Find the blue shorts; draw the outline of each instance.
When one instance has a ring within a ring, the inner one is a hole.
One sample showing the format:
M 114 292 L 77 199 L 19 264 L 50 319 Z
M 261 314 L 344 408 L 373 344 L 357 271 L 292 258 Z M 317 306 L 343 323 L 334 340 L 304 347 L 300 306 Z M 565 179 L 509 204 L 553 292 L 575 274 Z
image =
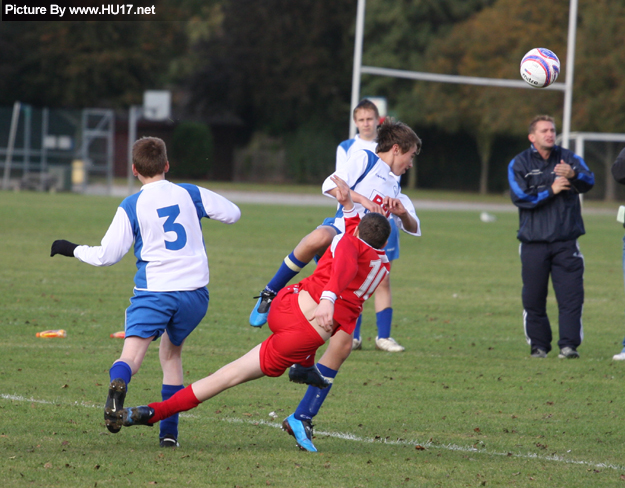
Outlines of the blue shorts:
M 204 317 L 207 311 L 209 300 L 208 288 L 204 287 L 199 289 L 191 291 L 157 292 L 134 290 L 134 296 L 130 298 L 131 305 L 126 309 L 126 323 L 125 327 L 126 337 L 135 336 L 146 338 L 153 337 L 157 339 L 166 330 L 171 341 L 175 346 L 180 346 L 189 334 L 194 330 Z
M 330 218 L 325 218 L 321 225 L 318 227 L 325 226 L 329 226 L 336 230 L 338 235 L 344 233 L 337 227 L 334 224 L 336 217 L 328 217 Z
M 390 219 L 389 222 L 391 226 L 391 232 L 389 236 L 387 244 L 384 249 L 389 260 L 389 261 L 393 261 L 399 259 L 400 250 L 399 241 L 399 231 L 396 224 L 394 219 Z
M 389 236 L 387 244 L 384 249 L 390 262 L 399 259 L 400 250 L 399 243 L 399 232 L 396 224 L 393 218 L 389 220 L 391 228 L 391 232 Z M 335 217 L 325 218 L 321 225 L 330 226 L 336 230 L 339 235 L 343 232 L 334 225 Z M 317 261 L 319 257 L 315 255 L 315 260 Z

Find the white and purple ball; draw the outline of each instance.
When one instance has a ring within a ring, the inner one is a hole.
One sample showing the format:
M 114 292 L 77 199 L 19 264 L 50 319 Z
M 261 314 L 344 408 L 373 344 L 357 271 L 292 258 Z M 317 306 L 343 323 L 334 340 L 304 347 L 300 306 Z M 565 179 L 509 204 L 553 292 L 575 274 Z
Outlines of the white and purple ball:
M 525 54 L 520 65 L 520 74 L 524 81 L 533 87 L 539 88 L 543 88 L 548 86 L 555 82 L 560 72 L 560 62 L 555 53 L 548 49 L 544 48 L 534 48 Z

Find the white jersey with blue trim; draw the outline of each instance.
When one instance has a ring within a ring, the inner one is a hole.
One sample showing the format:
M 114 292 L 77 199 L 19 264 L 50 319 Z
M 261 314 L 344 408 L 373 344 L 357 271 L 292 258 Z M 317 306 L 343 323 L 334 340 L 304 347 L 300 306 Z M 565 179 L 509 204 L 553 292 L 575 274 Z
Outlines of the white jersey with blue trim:
M 209 190 L 189 184 L 173 184 L 165 179 L 144 185 L 139 192 L 123 200 L 100 246 L 78 246 L 73 253 L 80 261 L 96 266 L 108 266 L 117 263 L 128 252 L 134 240 L 134 253 L 137 259 L 137 272 L 135 276 L 135 289 L 151 291 L 182 291 L 193 290 L 206 286 L 209 281 L 209 269 L 200 220 L 205 217 L 229 224 L 236 222 L 241 214 L 237 206 L 225 198 Z
M 368 141 L 361 139 L 358 133 L 354 138 L 343 141 L 338 145 L 336 155 L 336 162 L 335 171 L 342 171 L 351 155 L 360 150 L 369 150 L 374 153 L 377 147 L 377 140 Z
M 413 233 L 406 230 L 400 218 L 391 214 L 386 216 L 394 219 L 398 227 L 408 234 L 416 236 L 421 236 L 421 227 L 414 206 L 409 198 L 401 193 L 397 175 L 392 174 L 389 166 L 375 154 L 368 150 L 358 150 L 349 159 L 343 170 L 334 173 L 346 182 L 353 191 L 367 198 L 373 202 L 382 205 L 385 196 L 399 199 L 409 213 L 418 222 L 418 231 Z M 335 183 L 328 177 L 321 186 L 323 194 L 330 196 L 327 192 L 335 188 Z M 345 230 L 340 221 L 342 216 L 342 209 L 338 209 L 335 224 L 341 231 Z M 355 208 L 361 217 L 368 211 L 362 205 L 354 202 Z

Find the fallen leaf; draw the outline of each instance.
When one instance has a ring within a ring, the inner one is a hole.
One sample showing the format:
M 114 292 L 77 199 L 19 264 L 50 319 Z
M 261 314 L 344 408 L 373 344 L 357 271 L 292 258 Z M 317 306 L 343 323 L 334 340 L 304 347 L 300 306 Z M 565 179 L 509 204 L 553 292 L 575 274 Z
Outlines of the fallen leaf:
M 44 463 L 44 468 L 48 469 L 51 468 L 52 468 L 52 464 L 49 462 L 45 464 Z
M 420 445 L 416 445 L 415 448 L 417 450 L 422 451 L 426 450 L 426 448 Z

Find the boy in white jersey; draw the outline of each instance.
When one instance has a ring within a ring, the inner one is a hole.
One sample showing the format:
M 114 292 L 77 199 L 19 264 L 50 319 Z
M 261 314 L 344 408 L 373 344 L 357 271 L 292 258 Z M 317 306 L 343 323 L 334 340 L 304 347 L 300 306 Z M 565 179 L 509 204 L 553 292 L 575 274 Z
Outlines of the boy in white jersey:
M 377 135 L 380 117 L 377 106 L 368 99 L 363 99 L 354 108 L 353 117 L 358 133 L 354 138 L 341 142 L 337 148 L 335 172 L 339 173 L 346 171 L 347 162 L 351 156 L 360 150 L 368 150 L 375 153 L 377 146 Z M 374 305 L 376 316 L 377 335 L 375 339 L 375 345 L 377 349 L 389 352 L 401 352 L 406 349 L 391 337 L 392 318 L 393 314 L 390 279 L 388 275 L 378 287 L 374 299 Z M 397 227 L 392 219 L 391 226 L 392 231 L 385 250 L 390 261 L 399 260 L 399 235 Z M 362 315 L 358 320 L 353 336 L 352 349 L 361 349 L 362 345 L 361 330 Z M 397 176 L 398 183 L 401 177 Z
M 203 188 L 188 184 L 176 185 L 166 180 L 165 175 L 169 170 L 165 143 L 159 138 L 147 137 L 135 142 L 132 149 L 133 174 L 144 184 L 139 192 L 123 200 L 100 246 L 78 245 L 65 240 L 57 240 L 52 244 L 51 255 L 61 254 L 95 266 L 108 266 L 119 262 L 134 243 L 134 253 L 137 259 L 134 294 L 126 311 L 125 337 L 124 346 L 120 357 L 109 370 L 110 384 L 104 411 L 105 422 L 109 431 L 115 433 L 122 427 L 117 414 L 123 407 L 128 383 L 140 367 L 150 343 L 160 337 L 159 356 L 163 373 L 162 398 L 166 399 L 184 388 L 181 354 L 184 341 L 206 315 L 209 299 L 207 287 L 209 280 L 209 270 L 200 221 L 202 216 L 228 224 L 236 223 L 241 215 L 238 207 L 224 197 Z M 162 447 L 178 447 L 178 415 L 161 422 L 159 440 Z
M 358 213 L 377 212 L 394 219 L 397 226 L 410 235 L 420 236 L 420 223 L 411 200 L 401 193 L 397 179 L 411 167 L 414 156 L 421 150 L 421 139 L 405 124 L 389 118 L 379 127 L 377 153 L 365 150 L 356 151 L 349 160 L 344 171 L 334 173 L 348 184 L 351 190 L 351 197 Z M 317 254 L 322 254 L 334 237 L 345 230 L 340 208 L 333 222 L 319 227 L 302 239 L 291 254 L 287 256 L 276 274 L 261 293 L 257 304 L 250 317 L 250 324 L 254 326 L 264 325 L 274 295 L 287 284 Z M 340 367 L 352 351 L 352 335 L 339 330 L 331 339 L 328 347 L 316 365 L 325 378 L 335 378 Z M 317 414 L 331 387 L 324 389 L 310 386 L 294 415 L 293 421 L 309 426 L 312 418 Z M 330 176 L 324 183 L 322 189 L 323 193 L 332 196 L 336 195 L 336 185 Z M 306 438 L 295 436 L 301 447 L 306 448 Z M 310 428 L 300 427 L 295 432 L 310 432 Z
M 369 100 L 364 99 L 355 106 L 353 113 L 353 118 L 358 132 L 354 138 L 343 141 L 337 146 L 336 157 L 336 164 L 335 171 L 342 171 L 350 156 L 359 150 L 366 149 L 375 152 L 377 145 L 377 134 L 379 122 L 379 112 L 375 104 Z

